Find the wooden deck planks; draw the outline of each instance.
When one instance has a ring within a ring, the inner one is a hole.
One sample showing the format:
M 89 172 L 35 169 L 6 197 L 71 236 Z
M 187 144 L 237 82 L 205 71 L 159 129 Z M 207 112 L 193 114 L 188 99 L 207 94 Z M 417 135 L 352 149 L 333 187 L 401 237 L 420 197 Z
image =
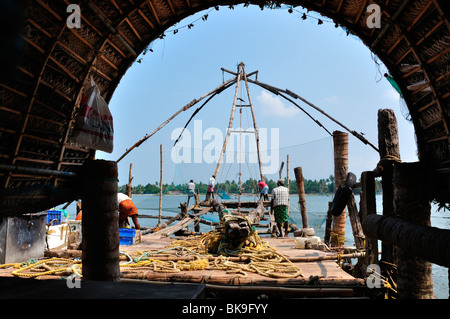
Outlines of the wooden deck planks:
M 310 284 L 312 279 L 319 279 L 321 285 L 332 286 L 358 286 L 364 284 L 363 279 L 357 279 L 341 269 L 334 260 L 323 260 L 312 262 L 295 262 L 296 265 L 302 269 L 302 276 L 295 278 L 271 278 L 253 273 L 247 273 L 245 277 L 234 274 L 228 274 L 224 271 L 220 270 L 208 270 L 182 271 L 175 273 L 158 273 L 151 271 L 141 272 L 138 276 L 130 270 L 122 270 L 122 278 L 144 279 L 165 282 L 180 282 L 199 283 L 237 285 L 262 285 L 275 286 L 279 285 L 290 286 L 299 286 Z M 295 240 L 292 236 L 287 238 L 263 238 L 268 241 L 270 246 L 276 248 L 277 251 L 289 257 L 309 257 L 322 256 L 331 253 L 309 249 L 299 249 L 295 248 Z M 174 239 L 168 238 L 156 238 L 148 236 L 143 236 L 141 244 L 131 246 L 121 246 L 121 249 L 131 252 L 140 252 L 152 250 L 162 250 Z

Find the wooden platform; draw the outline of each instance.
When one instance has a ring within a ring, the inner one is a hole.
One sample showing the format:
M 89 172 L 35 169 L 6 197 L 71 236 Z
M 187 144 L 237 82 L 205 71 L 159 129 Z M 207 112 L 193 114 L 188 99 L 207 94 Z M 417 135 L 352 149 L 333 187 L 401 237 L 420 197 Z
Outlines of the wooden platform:
M 120 290 L 133 289 L 127 282 L 144 285 L 140 291 L 142 298 L 201 298 L 214 296 L 229 297 L 240 295 L 248 297 L 252 295 L 259 296 L 263 294 L 284 298 L 317 297 L 355 297 L 355 291 L 363 290 L 365 286 L 364 280 L 355 278 L 340 268 L 335 260 L 304 261 L 304 259 L 320 257 L 324 258 L 335 255 L 335 253 L 309 249 L 295 249 L 295 237 L 283 238 L 261 237 L 280 253 L 290 258 L 302 271 L 302 275 L 295 278 L 273 278 L 250 272 L 246 272 L 245 276 L 236 274 L 230 274 L 223 270 L 191 270 L 172 273 L 156 272 L 150 267 L 135 269 L 121 266 L 121 281 L 123 285 L 112 283 L 92 283 L 82 282 L 83 290 L 74 289 L 64 292 L 66 298 L 109 298 L 132 298 L 133 294 L 125 295 Z M 30 293 L 30 291 L 39 292 L 50 297 L 50 291 L 68 290 L 64 279 L 60 280 L 61 276 L 49 275 L 40 276 L 35 279 L 12 278 L 12 268 L 0 269 L 0 288 L 15 287 L 13 290 L 1 289 L 4 293 L 0 298 L 22 298 L 39 298 L 39 293 Z M 121 251 L 133 256 L 139 256 L 146 252 L 165 250 L 177 237 L 163 237 L 144 235 L 141 243 L 130 246 L 120 246 Z M 58 257 L 81 257 L 81 251 L 66 251 L 69 255 Z M 104 295 L 95 295 L 103 289 L 108 293 Z M 172 255 L 167 258 L 173 258 L 175 251 L 171 251 Z M 56 283 L 41 283 L 49 280 Z
M 183 282 L 213 284 L 224 284 L 224 278 L 228 278 L 228 285 L 258 285 L 295 287 L 316 284 L 333 287 L 358 286 L 364 285 L 364 280 L 355 278 L 341 269 L 334 260 L 320 260 L 322 261 L 304 262 L 294 262 L 302 271 L 302 276 L 295 278 L 272 278 L 253 273 L 248 273 L 245 277 L 227 273 L 221 270 L 208 270 L 182 271 L 175 273 L 157 273 L 151 272 L 151 275 L 147 277 L 161 282 Z M 281 238 L 265 237 L 262 239 L 268 241 L 270 246 L 274 248 L 280 253 L 293 258 L 302 257 L 316 257 L 334 255 L 334 253 L 325 252 L 317 250 L 307 249 L 299 249 L 295 248 L 295 237 Z M 150 236 L 143 236 L 141 243 L 133 246 L 121 246 L 121 250 L 128 252 L 142 252 L 152 250 L 162 250 L 170 244 L 172 239 L 163 237 L 159 238 Z M 122 278 L 137 278 L 128 274 L 132 273 L 126 270 L 122 270 Z M 143 274 L 139 279 L 146 279 L 149 272 Z

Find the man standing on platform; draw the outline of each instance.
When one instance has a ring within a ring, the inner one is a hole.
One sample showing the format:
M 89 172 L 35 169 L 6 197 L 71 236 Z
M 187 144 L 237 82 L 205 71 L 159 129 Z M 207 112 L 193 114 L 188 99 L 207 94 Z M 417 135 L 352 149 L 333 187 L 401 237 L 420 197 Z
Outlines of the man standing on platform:
M 212 176 L 209 180 L 207 187 L 207 189 L 206 200 L 210 200 L 210 198 L 214 199 L 214 188 L 216 180 L 215 179 L 215 175 L 212 175 Z
M 195 197 L 194 198 L 196 202 L 195 189 L 195 182 L 194 184 L 193 180 L 190 180 L 187 187 L 188 195 L 187 205 L 189 205 L 189 201 L 191 197 Z
M 268 186 L 263 180 L 259 180 L 258 185 L 259 190 L 260 188 L 260 200 L 263 199 L 264 201 L 268 201 L 269 200 L 268 191 Z
M 288 189 L 284 185 L 284 181 L 280 179 L 276 182 L 278 187 L 274 188 L 272 192 L 271 209 L 274 213 L 275 221 L 277 224 L 278 230 L 281 237 L 288 237 L 289 213 L 289 193 Z M 283 232 L 283 225 L 284 227 L 284 235 Z

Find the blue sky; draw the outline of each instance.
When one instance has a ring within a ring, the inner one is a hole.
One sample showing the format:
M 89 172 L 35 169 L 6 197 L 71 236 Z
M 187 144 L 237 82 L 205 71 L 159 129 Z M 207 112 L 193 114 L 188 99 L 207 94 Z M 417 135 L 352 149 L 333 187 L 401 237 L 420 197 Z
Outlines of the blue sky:
M 403 161 L 417 161 L 414 126 L 404 118 L 399 96 L 382 75 L 387 71 L 382 64 L 379 68 L 372 58 L 370 50 L 361 42 L 316 13 L 310 11 L 306 20 L 301 20 L 302 8 L 289 15 L 287 8 L 263 11 L 253 5 L 248 8 L 237 6 L 232 10 L 221 6 L 219 11 L 208 10 L 187 18 L 168 30 L 180 29 L 177 34 L 167 31 L 165 39 L 158 39 L 149 46 L 153 51 L 141 57 L 143 62 L 133 64 L 121 81 L 109 105 L 114 119 L 115 141 L 113 154 L 97 152 L 97 158 L 116 160 L 139 139 L 151 132 L 184 105 L 219 86 L 223 81 L 232 78 L 229 74 L 222 74 L 221 67 L 234 71 L 240 62 L 244 62 L 247 73 L 258 70 L 258 80 L 282 89 L 288 89 L 308 100 L 351 129 L 362 133 L 372 144 L 377 145 L 377 112 L 381 107 L 395 110 L 399 128 L 400 150 Z M 294 179 L 293 167 L 302 166 L 304 178 L 312 179 L 326 178 L 333 173 L 333 147 L 330 135 L 289 102 L 250 83 L 250 92 L 259 129 L 269 132 L 276 130 L 280 135 L 269 156 L 278 155 L 278 165 L 289 155 L 290 178 Z M 215 163 L 175 163 L 172 153 L 173 135 L 177 128 L 183 127 L 200 103 L 182 113 L 139 147 L 135 149 L 119 162 L 119 185 L 127 184 L 129 164 L 133 163 L 133 185 L 159 182 L 160 161 L 159 150 L 163 144 L 164 170 L 164 183 L 183 183 L 190 180 L 206 182 L 215 169 Z M 233 86 L 210 101 L 193 119 L 202 124 L 201 133 L 205 134 L 208 129 L 220 130 L 225 137 L 232 105 L 235 87 Z M 360 176 L 362 171 L 374 169 L 379 159 L 377 152 L 349 134 L 349 170 Z M 344 129 L 300 101 L 295 101 L 331 132 Z M 219 181 L 237 179 L 239 164 L 223 165 L 218 176 Z M 258 178 L 256 163 L 242 163 L 241 168 L 244 180 L 249 177 Z M 251 117 L 243 113 L 243 130 L 252 125 Z M 193 142 L 194 121 L 188 127 Z M 240 113 L 236 113 L 234 129 L 238 127 Z M 279 173 L 268 174 L 267 178 L 276 179 Z M 203 140 L 200 147 L 203 151 L 209 141 Z M 325 22 L 320 26 L 313 17 L 320 18 Z M 207 22 L 200 18 L 208 12 Z M 196 148 L 191 142 L 192 157 Z M 182 27 L 194 23 L 193 28 Z

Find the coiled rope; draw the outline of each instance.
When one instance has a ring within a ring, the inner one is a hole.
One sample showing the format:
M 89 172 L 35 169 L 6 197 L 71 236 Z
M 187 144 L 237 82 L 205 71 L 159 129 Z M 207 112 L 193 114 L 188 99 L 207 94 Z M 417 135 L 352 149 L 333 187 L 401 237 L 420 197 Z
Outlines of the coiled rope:
M 174 273 L 182 271 L 201 270 L 223 270 L 227 273 L 245 277 L 249 273 L 256 273 L 266 277 L 279 278 L 295 278 L 302 275 L 302 270 L 294 264 L 285 256 L 279 253 L 266 242 L 261 240 L 256 231 L 244 240 L 236 247 L 232 246 L 223 233 L 216 231 L 212 231 L 200 236 L 194 236 L 190 238 L 175 240 L 164 249 L 156 251 L 138 252 L 139 256 L 134 258 L 128 252 L 120 251 L 126 258 L 125 262 L 120 263 L 120 269 L 133 271 L 150 271 L 168 273 Z M 12 272 L 13 276 L 25 278 L 35 278 L 39 276 L 50 275 L 67 276 L 75 273 L 82 279 L 82 265 L 80 259 L 52 258 L 39 261 L 30 261 L 23 263 L 15 263 L 0 265 L 0 269 L 10 267 L 17 268 Z M 176 256 L 187 255 L 194 258 L 189 261 L 180 260 L 175 262 L 171 260 L 159 260 L 158 256 L 166 255 L 170 252 Z M 250 262 L 247 263 L 231 262 L 230 257 L 239 256 Z M 213 258 L 213 254 L 217 256 Z
M 24 263 L 13 263 L 0 265 L 0 268 L 7 268 L 11 267 L 16 268 L 11 274 L 16 277 L 29 278 L 35 278 L 39 276 L 50 275 L 57 275 L 61 276 L 66 275 L 70 275 L 74 273 L 80 277 L 82 277 L 81 270 L 82 266 L 81 264 L 81 260 L 68 259 L 64 258 L 51 258 L 46 260 L 37 261 L 31 260 Z
M 302 275 L 302 270 L 285 256 L 279 253 L 265 242 L 261 240 L 256 231 L 237 247 L 229 248 L 229 244 L 224 235 L 220 232 L 212 231 L 203 235 L 185 239 L 173 241 L 166 249 L 155 252 L 145 252 L 139 258 L 135 258 L 135 263 L 129 263 L 121 265 L 121 267 L 127 267 L 131 270 L 152 270 L 155 272 L 179 272 L 183 270 L 222 270 L 229 274 L 246 277 L 248 273 L 256 273 L 266 277 L 277 278 L 295 278 Z M 154 256 L 158 254 L 166 252 L 170 250 L 175 250 L 193 255 L 196 259 L 189 261 L 162 261 L 155 258 L 147 257 L 150 255 Z M 234 256 L 239 256 L 250 262 L 244 263 L 233 262 L 229 259 Z M 219 255 L 212 259 L 212 253 Z

